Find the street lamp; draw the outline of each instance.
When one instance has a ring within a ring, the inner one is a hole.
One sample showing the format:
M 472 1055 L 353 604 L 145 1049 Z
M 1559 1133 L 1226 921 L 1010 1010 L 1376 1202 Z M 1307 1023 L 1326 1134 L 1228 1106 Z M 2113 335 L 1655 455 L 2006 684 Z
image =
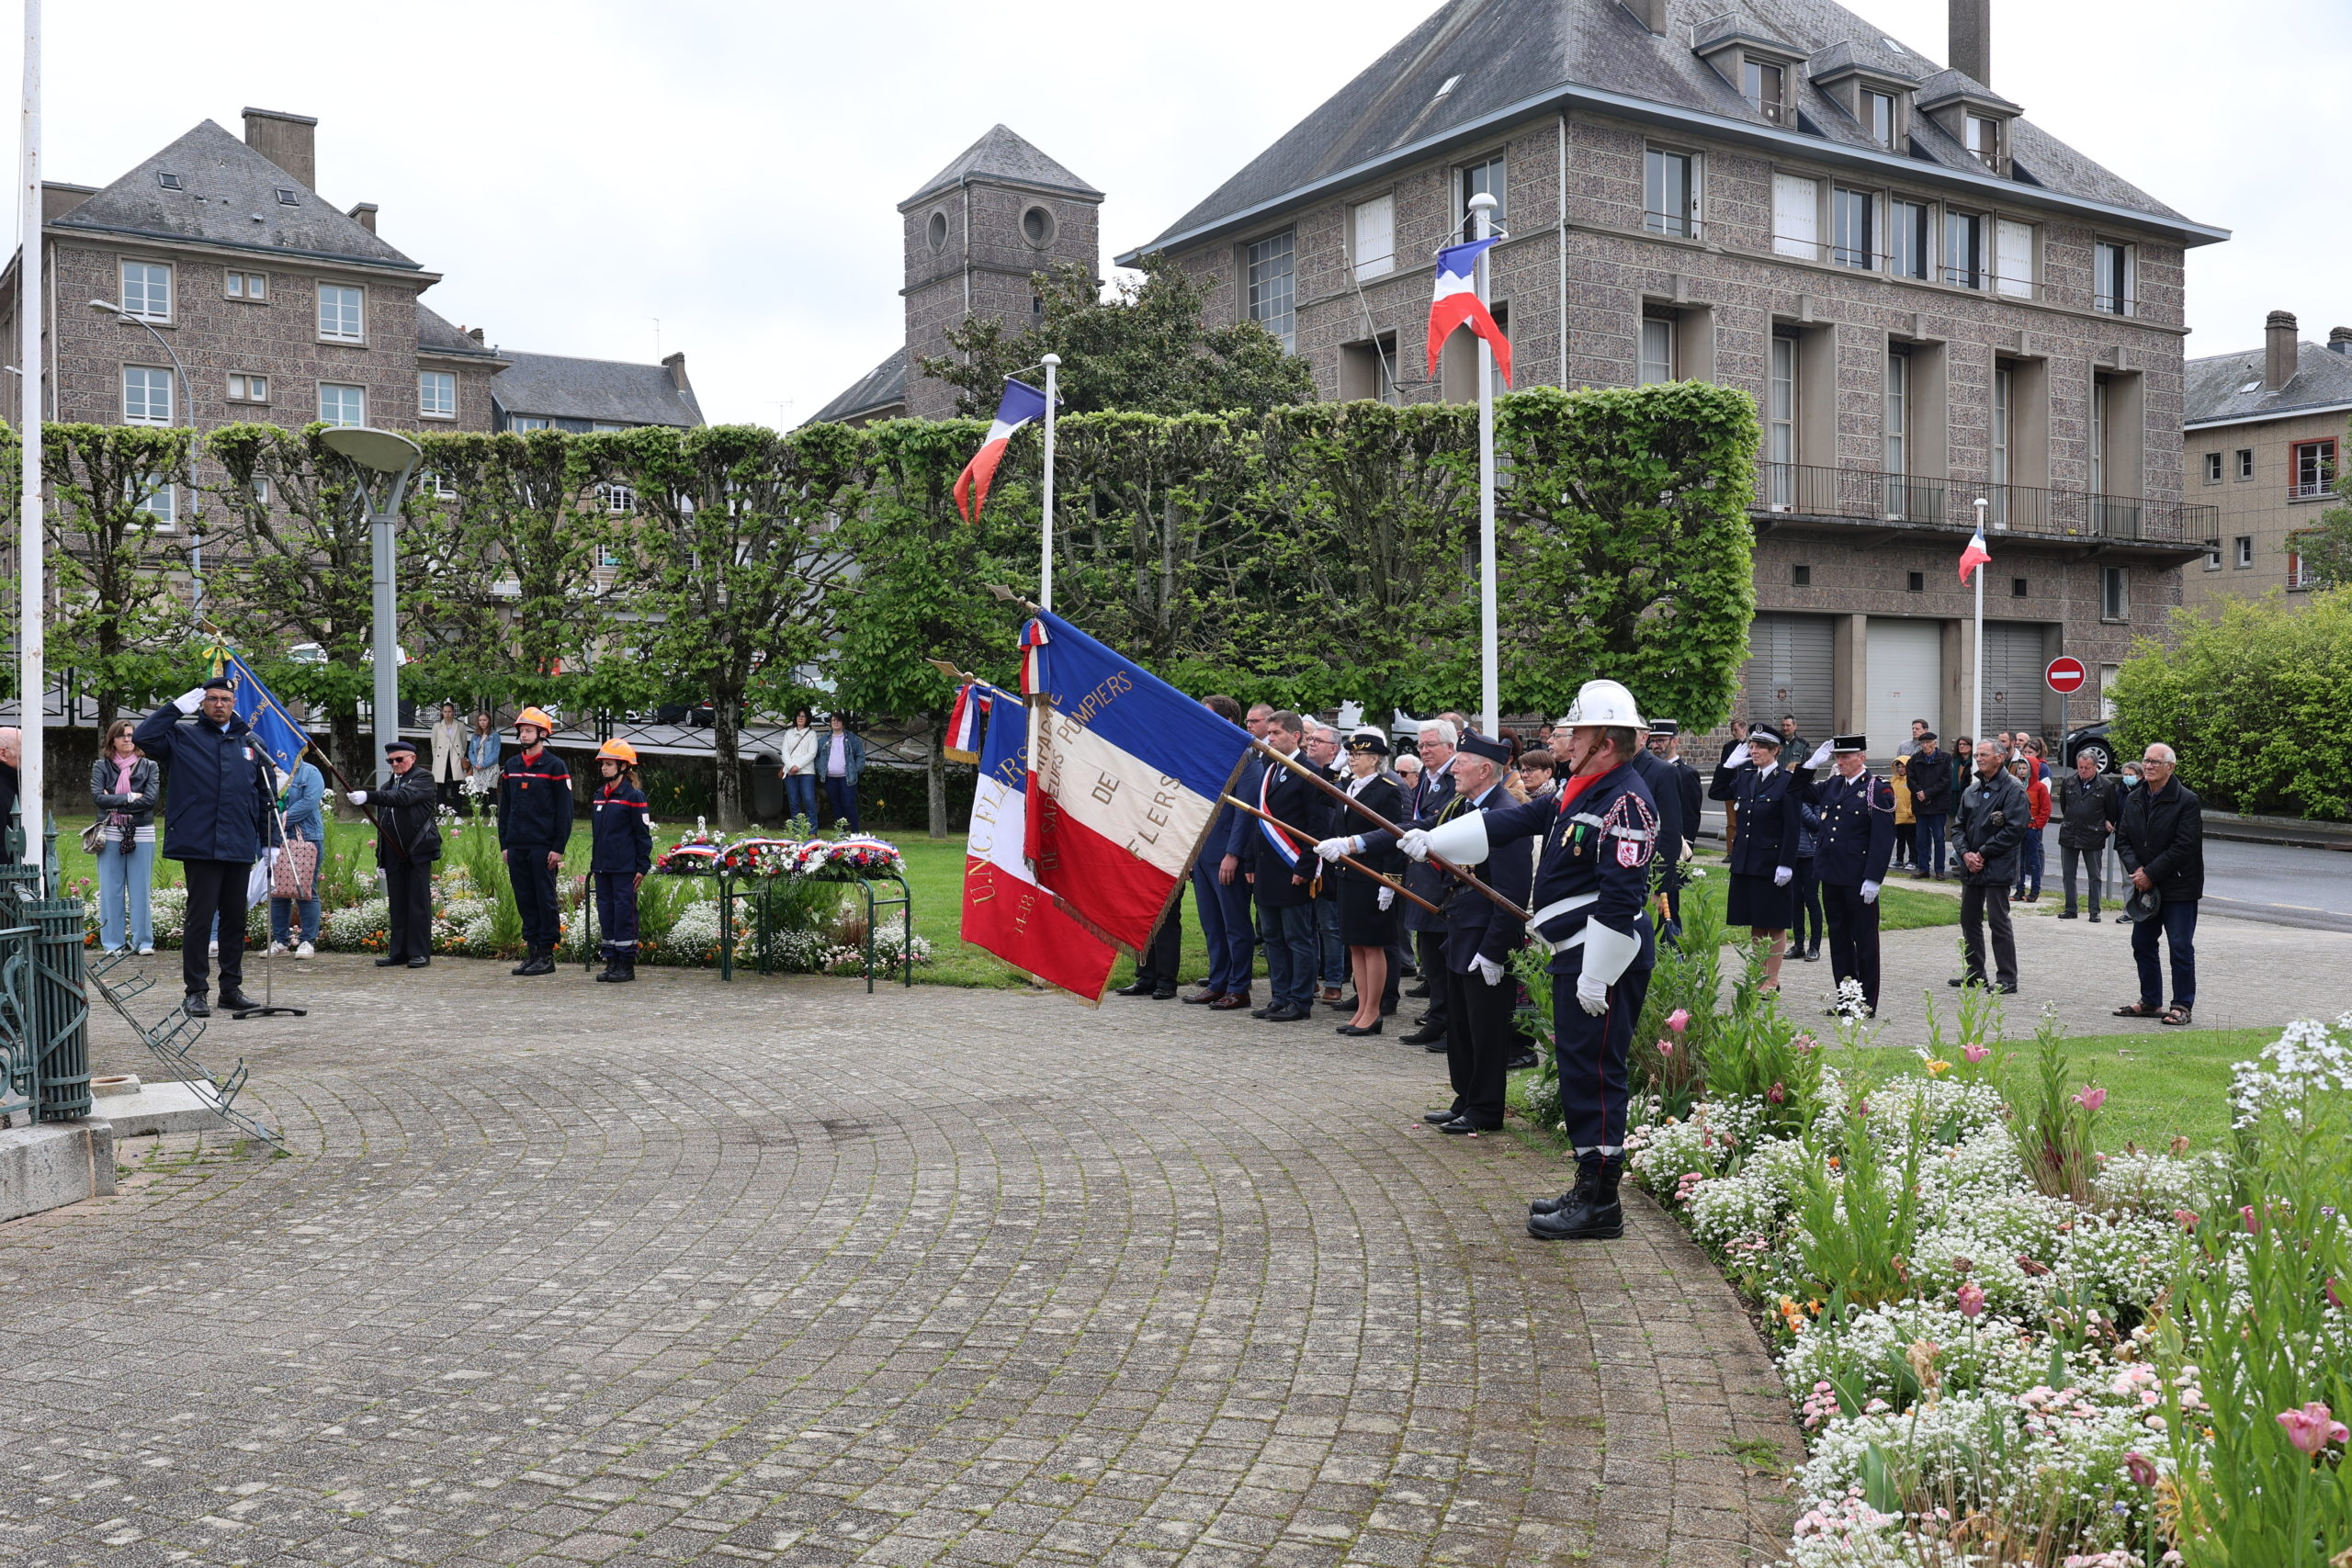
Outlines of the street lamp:
M 189 378 L 170 343 L 148 321 L 129 312 L 119 304 L 95 299 L 87 302 L 92 310 L 113 316 L 119 324 L 139 326 L 147 331 L 172 363 L 179 389 L 179 410 L 183 412 L 192 432 L 197 426 Z M 201 507 L 192 486 L 189 523 L 191 590 L 194 605 L 201 611 L 203 592 L 201 570 Z
M 373 604 L 373 705 L 376 745 L 376 780 L 380 785 L 390 777 L 386 746 L 398 736 L 396 622 L 392 525 L 401 505 L 407 482 L 422 454 L 415 442 L 399 434 L 365 426 L 344 426 L 323 430 L 320 439 L 363 471 L 361 494 L 370 516 Z M 379 505 L 366 475 L 390 476 Z

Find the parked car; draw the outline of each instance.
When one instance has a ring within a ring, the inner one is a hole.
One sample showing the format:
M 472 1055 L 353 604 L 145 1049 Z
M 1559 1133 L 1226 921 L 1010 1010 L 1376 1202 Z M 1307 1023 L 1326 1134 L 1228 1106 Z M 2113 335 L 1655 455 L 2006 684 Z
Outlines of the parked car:
M 2062 749 L 2062 764 L 2065 769 L 2074 767 L 2080 753 L 2087 751 L 2096 756 L 2098 773 L 2114 773 L 2118 766 L 2115 743 L 2111 737 L 2111 723 L 2101 721 L 2075 729 L 2065 736 Z

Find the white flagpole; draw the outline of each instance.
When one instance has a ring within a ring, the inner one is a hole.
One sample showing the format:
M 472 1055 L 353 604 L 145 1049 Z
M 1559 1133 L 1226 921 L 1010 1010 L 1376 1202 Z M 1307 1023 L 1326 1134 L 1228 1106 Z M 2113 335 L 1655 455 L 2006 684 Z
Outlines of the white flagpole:
M 24 0 L 23 82 L 19 207 L 21 241 L 17 297 L 21 455 L 19 668 L 20 748 L 18 799 L 26 863 L 42 865 L 45 815 L 44 701 L 46 693 L 42 492 L 43 345 L 43 208 L 40 165 L 40 0 Z
M 1975 629 L 1971 733 L 1975 744 L 1983 744 L 1984 600 L 1985 563 L 1979 562 L 1974 569 L 1974 609 Z M 1981 496 L 1973 502 L 1976 512 L 1977 536 L 1982 537 L 1988 500 Z
M 1050 612 L 1053 602 L 1053 541 L 1055 490 L 1057 384 L 1059 355 L 1048 353 L 1042 357 L 1045 378 L 1043 513 L 1039 607 Z
M 1480 512 L 1480 545 L 1481 728 L 1491 737 L 1498 733 L 1499 719 L 1495 501 L 1496 481 L 1493 419 L 1493 347 L 1483 335 L 1478 341 L 1478 375 L 1477 383 Z M 1482 191 L 1470 198 L 1475 240 L 1490 237 L 1497 197 Z M 1487 257 L 1482 253 L 1476 264 L 1476 287 L 1478 299 L 1485 304 L 1490 288 Z

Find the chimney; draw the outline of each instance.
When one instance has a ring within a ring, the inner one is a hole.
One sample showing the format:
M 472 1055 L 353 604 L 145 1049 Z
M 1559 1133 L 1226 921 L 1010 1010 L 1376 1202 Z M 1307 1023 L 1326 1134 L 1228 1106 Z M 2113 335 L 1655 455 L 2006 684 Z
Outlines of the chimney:
M 2292 379 L 2297 370 L 2298 341 L 2298 319 L 2290 312 L 2274 310 L 2267 318 L 2265 337 L 2264 389 L 2274 393 Z
M 2331 330 L 2327 346 L 2333 352 L 2345 355 L 2352 355 L 2352 327 L 2339 326 Z
M 1948 64 L 1985 86 L 1990 87 L 1990 0 L 1949 0 L 1949 34 Z
M 1668 30 L 1668 0 L 1622 0 L 1628 11 L 1654 35 L 1664 36 Z
M 673 353 L 664 357 L 662 363 L 669 376 L 674 389 L 681 393 L 685 393 L 691 390 L 685 368 L 685 356 L 682 351 Z
M 303 187 L 315 190 L 315 118 L 248 107 L 243 110 L 247 144 L 296 180 Z
M 379 204 L 371 202 L 360 202 L 349 210 L 347 215 L 372 234 L 377 232 L 377 216 L 379 209 Z
M 463 329 L 468 336 L 478 344 L 485 343 L 484 329 L 478 326 Z

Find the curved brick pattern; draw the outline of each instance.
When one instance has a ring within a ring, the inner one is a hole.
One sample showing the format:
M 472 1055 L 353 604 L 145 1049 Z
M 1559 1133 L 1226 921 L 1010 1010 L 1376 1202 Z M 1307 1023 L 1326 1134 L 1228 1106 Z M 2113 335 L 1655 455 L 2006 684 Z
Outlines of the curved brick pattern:
M 0 1551 L 26 1563 L 1079 1562 L 1105 1564 L 1736 1563 L 1771 1556 L 1786 1520 L 1779 1483 L 1747 1461 L 1796 1450 L 1768 1364 L 1721 1280 L 1668 1221 L 1641 1206 L 1623 1244 L 1564 1250 L 1521 1235 L 1524 1199 L 1563 1183 L 1560 1162 L 1504 1139 L 1447 1140 L 1418 1127 L 1437 1067 L 1419 1051 L 1115 999 L 1096 1015 L 1055 998 L 928 988 L 868 997 L 845 981 L 740 982 L 656 971 L 618 997 L 566 974 L 526 984 L 489 964 L 437 964 L 427 976 L 322 960 L 295 973 L 309 1019 L 214 1024 L 207 1054 L 248 1054 L 255 1098 L 289 1130 L 289 1158 L 197 1136 L 130 1143 L 121 1195 L 0 1227 L 1 1340 L 16 1392 L 0 1453 Z M 96 1043 L 104 1067 L 141 1066 L 119 1033 Z

